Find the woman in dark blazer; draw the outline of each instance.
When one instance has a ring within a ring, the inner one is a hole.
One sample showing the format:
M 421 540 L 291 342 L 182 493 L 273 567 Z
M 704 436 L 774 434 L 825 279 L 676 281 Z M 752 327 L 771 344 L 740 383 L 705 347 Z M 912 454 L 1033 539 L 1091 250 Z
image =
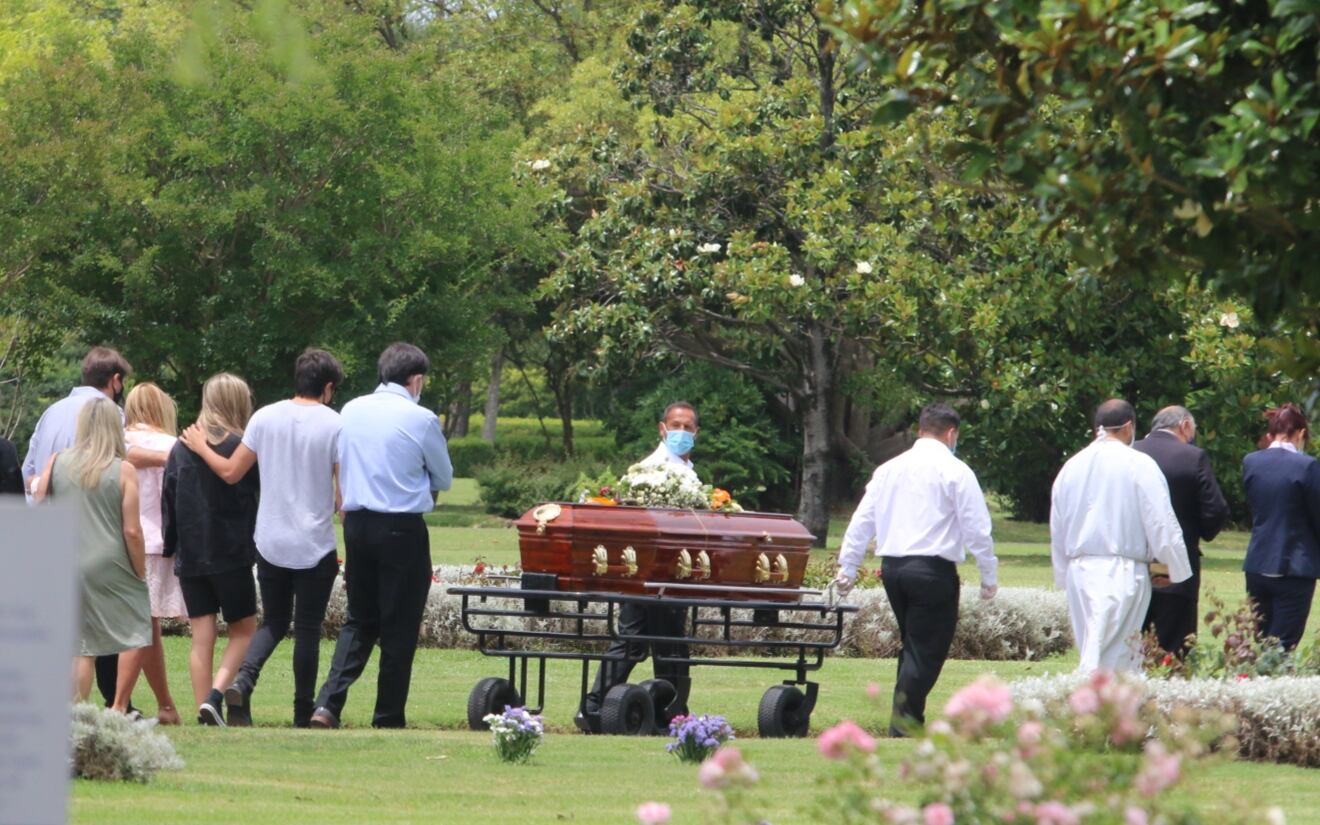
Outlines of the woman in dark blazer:
M 1303 452 L 1310 436 L 1306 418 L 1297 405 L 1290 403 L 1267 413 L 1269 427 L 1258 451 L 1248 454 L 1243 461 L 1243 477 L 1252 518 L 1252 532 L 1244 564 L 1247 593 L 1255 601 L 1258 613 L 1258 629 L 1263 636 L 1278 638 L 1286 650 L 1296 648 L 1304 633 L 1320 568 L 1320 462 Z

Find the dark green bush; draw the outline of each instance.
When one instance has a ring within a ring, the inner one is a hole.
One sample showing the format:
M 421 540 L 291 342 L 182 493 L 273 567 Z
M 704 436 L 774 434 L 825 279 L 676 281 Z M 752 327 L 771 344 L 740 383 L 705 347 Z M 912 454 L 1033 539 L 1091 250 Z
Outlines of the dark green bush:
M 538 503 L 548 501 L 562 501 L 575 496 L 575 482 L 583 473 L 593 477 L 604 471 L 604 465 L 577 461 L 556 463 L 528 463 L 506 458 L 478 470 L 476 476 L 480 486 L 481 501 L 487 512 L 507 518 L 516 518 Z
M 463 438 L 451 439 L 448 444 L 449 453 L 456 477 L 473 477 L 478 469 L 492 463 L 496 456 L 496 447 L 477 436 L 468 436 Z

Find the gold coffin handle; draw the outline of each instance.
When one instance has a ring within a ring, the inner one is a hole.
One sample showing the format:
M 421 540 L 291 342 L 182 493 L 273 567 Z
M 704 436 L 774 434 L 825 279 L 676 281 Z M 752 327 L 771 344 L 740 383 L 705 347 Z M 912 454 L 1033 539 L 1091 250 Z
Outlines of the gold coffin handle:
M 754 579 L 755 583 L 765 583 L 771 580 L 771 564 L 769 558 L 766 553 L 760 553 L 757 558 L 754 573 Z
M 682 549 L 677 557 L 673 576 L 677 579 L 682 580 L 690 578 L 693 572 L 693 562 L 691 554 L 688 549 Z
M 602 545 L 598 545 L 593 549 L 592 556 L 593 570 L 595 575 L 602 576 L 607 574 L 609 565 L 607 549 Z
M 547 523 L 558 517 L 562 513 L 562 508 L 557 503 L 547 503 L 539 506 L 533 510 L 532 517 L 537 523 L 536 534 L 543 535 L 546 530 Z
M 625 567 L 625 577 L 635 577 L 638 572 L 637 556 L 634 548 L 630 546 L 624 548 L 621 554 L 621 560 Z
M 693 579 L 704 580 L 711 578 L 712 569 L 711 560 L 708 553 L 704 549 L 698 553 L 694 565 Z
M 783 583 L 788 581 L 789 575 L 788 561 L 783 554 L 778 554 L 774 559 L 770 576 L 771 580 Z

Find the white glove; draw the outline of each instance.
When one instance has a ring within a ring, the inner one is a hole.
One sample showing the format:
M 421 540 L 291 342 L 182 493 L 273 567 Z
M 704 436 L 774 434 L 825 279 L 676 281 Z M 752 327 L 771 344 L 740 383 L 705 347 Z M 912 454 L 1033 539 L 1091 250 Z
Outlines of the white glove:
M 836 592 L 840 598 L 846 597 L 854 587 L 854 577 L 850 577 L 844 572 L 840 570 L 833 582 Z
M 994 599 L 998 591 L 997 585 L 985 585 L 983 584 L 980 589 L 980 599 L 987 601 Z

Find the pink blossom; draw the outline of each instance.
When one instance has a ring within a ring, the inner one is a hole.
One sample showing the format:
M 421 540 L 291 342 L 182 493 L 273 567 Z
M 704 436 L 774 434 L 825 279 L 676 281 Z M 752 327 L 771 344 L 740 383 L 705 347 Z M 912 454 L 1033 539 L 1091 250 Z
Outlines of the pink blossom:
M 1044 726 L 1039 722 L 1034 720 L 1025 722 L 1018 728 L 1017 739 L 1020 746 L 1027 747 L 1036 745 L 1041 742 L 1044 732 Z
M 755 769 L 744 761 L 739 750 L 731 745 L 718 748 L 715 753 L 703 762 L 698 771 L 698 781 L 705 787 L 712 789 L 722 788 L 731 784 L 754 784 L 759 778 Z
M 952 734 L 953 730 L 949 723 L 941 718 L 930 723 L 927 727 L 927 732 L 932 735 L 946 736 Z
M 940 802 L 927 805 L 922 811 L 924 825 L 953 825 L 954 821 L 954 815 L 950 806 L 945 803 Z
M 916 825 L 919 821 L 919 814 L 917 810 L 913 808 L 905 806 L 897 806 L 886 809 L 885 814 L 885 820 L 893 825 Z
M 671 809 L 666 803 L 649 801 L 639 805 L 636 811 L 637 818 L 642 825 L 663 825 L 670 822 L 671 816 Z
M 872 699 L 876 699 L 880 698 L 882 694 L 882 687 L 877 683 L 872 682 L 867 685 L 866 692 L 868 697 Z
M 839 760 L 846 758 L 853 749 L 866 753 L 874 753 L 877 741 L 852 721 L 846 720 L 823 732 L 818 738 L 818 749 L 826 759 Z
M 1036 825 L 1079 825 L 1080 820 L 1076 813 L 1068 806 L 1056 801 L 1047 801 L 1036 806 L 1034 812 L 1036 819 Z
M 1164 745 L 1157 740 L 1153 740 L 1146 745 L 1143 766 L 1135 778 L 1133 786 L 1142 796 L 1153 797 L 1178 781 L 1180 775 L 1181 759 L 1179 755 L 1168 752 Z
M 1142 809 L 1134 806 L 1130 806 L 1126 809 L 1124 820 L 1125 825 L 1148 825 L 1148 814 Z
M 1087 715 L 1096 713 L 1100 707 L 1100 698 L 1096 691 L 1090 686 L 1084 686 L 1079 688 L 1069 696 L 1069 705 L 1077 715 Z
M 992 676 L 984 676 L 956 693 L 945 706 L 945 715 L 951 719 L 957 727 L 967 733 L 977 733 L 990 724 L 997 724 L 1007 718 L 1013 709 L 1011 690 Z

